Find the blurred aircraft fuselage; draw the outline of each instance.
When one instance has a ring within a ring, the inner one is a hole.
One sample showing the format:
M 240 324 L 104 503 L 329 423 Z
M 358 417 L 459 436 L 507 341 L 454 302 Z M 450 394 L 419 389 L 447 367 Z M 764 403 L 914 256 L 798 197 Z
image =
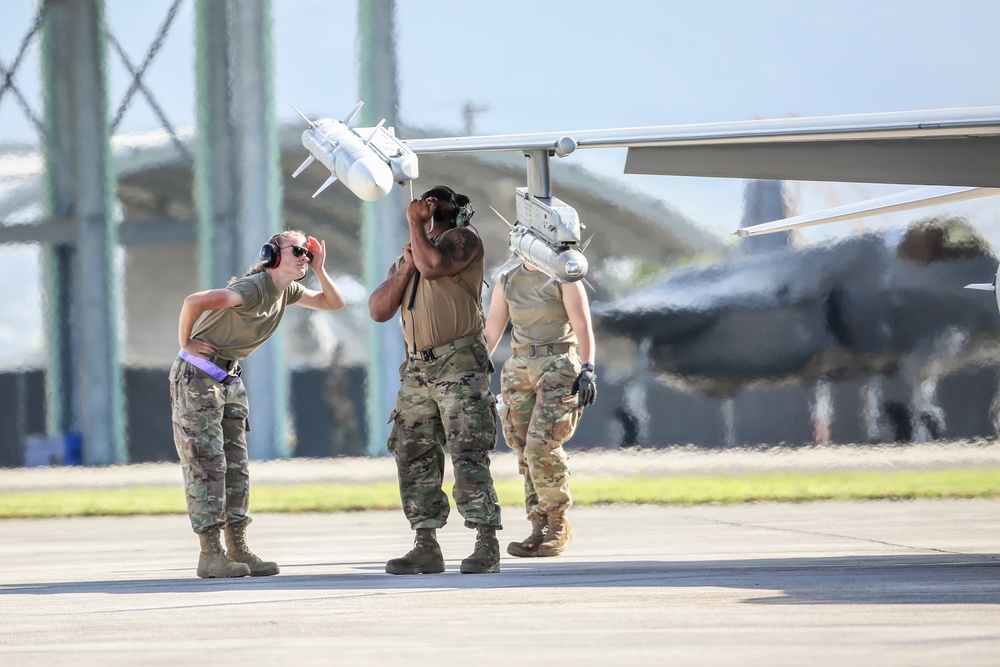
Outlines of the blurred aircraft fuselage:
M 802 251 L 787 247 L 739 257 L 708 268 L 682 269 L 625 298 L 593 307 L 598 328 L 640 342 L 647 339 L 652 372 L 674 384 L 715 396 L 732 396 L 743 386 L 763 382 L 834 380 L 880 374 L 890 375 L 901 369 L 925 373 L 932 363 L 937 374 L 962 365 L 991 346 L 1000 330 L 1000 314 L 992 297 L 962 287 L 994 270 L 997 261 L 982 245 L 954 250 L 941 245 L 944 231 L 933 225 L 911 229 L 898 247 L 890 247 L 880 236 L 868 235 Z

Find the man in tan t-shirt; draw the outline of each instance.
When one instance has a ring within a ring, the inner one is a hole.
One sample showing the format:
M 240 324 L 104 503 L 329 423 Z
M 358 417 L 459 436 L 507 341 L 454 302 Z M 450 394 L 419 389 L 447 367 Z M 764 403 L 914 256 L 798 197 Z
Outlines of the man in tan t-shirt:
M 461 563 L 461 573 L 491 573 L 499 571 L 499 547 L 495 531 L 501 527 L 500 510 L 491 474 L 489 453 L 497 441 L 495 399 L 489 387 L 493 368 L 485 345 L 481 290 L 484 273 L 484 250 L 478 234 L 465 226 L 473 212 L 468 199 L 445 186 L 437 186 L 409 204 L 407 211 L 410 241 L 368 302 L 372 319 L 385 323 L 400 310 L 407 358 L 400 371 L 401 383 L 387 446 L 396 461 L 403 510 L 416 534 L 412 551 L 386 563 L 387 574 L 442 573 L 445 569 L 443 555 L 436 539 L 436 529 L 445 525 L 450 509 L 447 495 L 442 489 L 446 450 L 450 453 L 455 476 L 453 495 L 466 526 L 478 530 L 475 551 Z

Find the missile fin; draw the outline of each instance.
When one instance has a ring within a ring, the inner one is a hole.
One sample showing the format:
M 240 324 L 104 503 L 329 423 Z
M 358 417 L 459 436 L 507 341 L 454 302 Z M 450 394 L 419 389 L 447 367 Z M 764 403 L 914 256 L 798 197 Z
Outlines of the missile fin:
M 293 178 L 297 177 L 300 173 L 312 163 L 316 159 L 311 153 L 300 166 L 296 170 L 292 175 Z
M 510 227 L 513 228 L 514 226 L 501 215 L 494 207 L 490 206 L 491 210 L 505 223 Z
M 349 125 L 349 124 L 354 118 L 364 104 L 363 100 L 358 102 L 358 103 L 348 116 L 343 122 L 345 125 Z
M 592 291 L 596 291 L 595 289 L 590 282 L 585 279 L 587 278 L 582 278 L 580 279 L 584 284 L 584 285 Z
M 583 244 L 581 248 L 580 249 L 580 253 L 585 252 L 590 243 L 593 239 L 594 238 L 594 234 L 592 234 Z
M 383 118 L 372 131 L 367 140 L 363 141 L 366 146 L 370 145 L 371 141 L 373 140 L 375 136 L 384 124 L 386 119 Z
M 549 280 L 545 283 L 541 289 L 543 291 L 553 284 L 559 282 L 554 276 L 550 276 Z
M 963 287 L 966 289 L 971 289 L 987 291 L 995 292 L 996 288 L 994 284 L 970 284 Z
M 312 196 L 314 198 L 317 196 L 337 180 L 337 176 L 332 174 L 323 184 Z
M 304 114 L 295 107 L 292 104 L 292 108 L 308 123 L 310 127 L 314 127 L 315 123 L 311 120 Z
M 490 279 L 496 282 L 500 276 L 504 275 L 523 261 L 519 256 L 515 253 L 502 265 L 494 272 Z

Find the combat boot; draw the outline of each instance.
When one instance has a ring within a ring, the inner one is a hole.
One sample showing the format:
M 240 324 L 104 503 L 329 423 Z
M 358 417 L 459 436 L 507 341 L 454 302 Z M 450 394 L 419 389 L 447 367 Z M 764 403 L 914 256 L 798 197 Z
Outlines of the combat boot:
M 545 537 L 538 549 L 538 556 L 545 557 L 560 555 L 572 540 L 574 535 L 573 529 L 568 519 L 566 510 L 548 513 L 548 529 Z
M 199 534 L 201 549 L 197 570 L 197 576 L 201 578 L 223 578 L 249 576 L 250 572 L 249 568 L 246 564 L 234 562 L 227 557 L 223 549 L 221 541 L 221 529 L 218 525 L 205 532 Z
M 228 558 L 235 562 L 247 565 L 251 576 L 267 576 L 279 574 L 279 569 L 276 563 L 262 560 L 247 548 L 246 531 L 248 520 L 244 520 L 237 523 L 228 523 L 225 528 L 225 539 Z
M 386 564 L 385 571 L 389 574 L 401 575 L 406 574 L 428 574 L 441 573 L 445 571 L 445 565 L 442 552 L 436 538 L 436 529 L 417 529 L 413 549 L 401 558 L 391 559 Z
M 544 512 L 536 511 L 528 516 L 532 526 L 532 531 L 530 535 L 522 541 L 509 543 L 507 549 L 507 553 L 513 556 L 520 557 L 537 557 L 540 544 L 544 539 L 548 525 L 547 515 Z
M 496 529 L 488 526 L 476 525 L 477 537 L 474 552 L 461 562 L 460 573 L 496 573 L 500 571 L 499 562 L 500 557 L 499 545 L 496 535 Z

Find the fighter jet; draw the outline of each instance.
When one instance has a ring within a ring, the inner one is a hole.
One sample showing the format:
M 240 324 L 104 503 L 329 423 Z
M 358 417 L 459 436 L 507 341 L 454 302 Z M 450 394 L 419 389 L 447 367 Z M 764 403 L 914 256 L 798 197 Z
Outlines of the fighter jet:
M 863 387 L 862 428 L 872 440 L 882 439 L 880 421 L 926 438 L 940 436 L 944 426 L 944 411 L 936 402 L 936 386 L 943 377 L 985 361 L 995 366 L 1000 360 L 1000 314 L 991 301 L 961 288 L 970 279 L 992 270 L 997 261 L 990 248 L 967 224 L 957 219 L 930 219 L 912 224 L 901 238 L 870 234 L 816 247 L 796 249 L 787 232 L 748 238 L 733 256 L 712 266 L 676 269 L 647 287 L 613 301 L 593 304 L 595 326 L 601 334 L 630 338 L 641 355 L 622 409 L 629 414 L 647 414 L 644 385 L 647 372 L 668 386 L 724 400 L 724 406 L 746 389 L 763 385 L 792 384 L 813 392 L 811 417 L 821 433 L 829 433 L 834 418 L 829 389 L 833 383 L 854 379 Z M 743 228 L 786 214 L 780 181 L 748 182 Z M 881 385 L 898 377 L 911 392 L 904 415 L 886 414 L 891 404 L 881 403 Z
M 977 343 L 992 344 L 1000 330 L 1000 315 L 992 301 L 961 288 L 970 280 L 994 270 L 998 260 L 964 223 L 955 220 L 932 220 L 914 225 L 896 246 L 882 235 L 866 235 L 819 247 L 798 250 L 787 246 L 738 257 L 714 266 L 681 269 L 626 297 L 593 306 L 596 324 L 605 331 L 648 343 L 652 371 L 673 383 L 716 396 L 732 396 L 742 387 L 763 382 L 803 382 L 894 373 L 904 367 L 925 367 L 934 359 L 952 358 L 955 364 L 975 351 Z

